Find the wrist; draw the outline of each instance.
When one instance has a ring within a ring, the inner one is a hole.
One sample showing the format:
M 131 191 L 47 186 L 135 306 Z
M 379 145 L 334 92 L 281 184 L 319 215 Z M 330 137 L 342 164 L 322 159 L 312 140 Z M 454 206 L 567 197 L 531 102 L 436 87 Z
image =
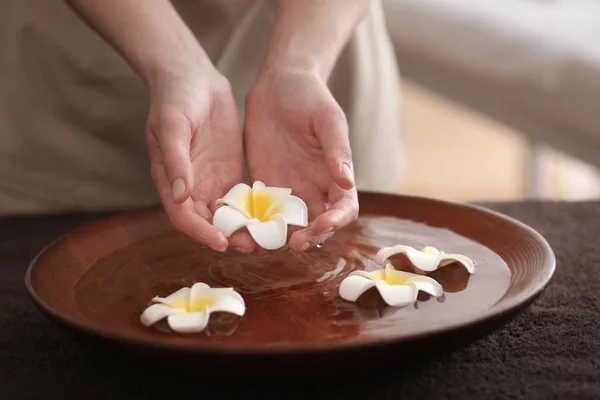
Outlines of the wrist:
M 165 49 L 154 48 L 153 51 L 146 53 L 142 52 L 137 56 L 138 71 L 141 77 L 151 90 L 155 89 L 173 78 L 194 76 L 198 78 L 208 77 L 218 73 L 210 60 L 200 45 L 196 43 L 189 46 L 181 46 L 181 48 Z
M 314 75 L 323 81 L 327 81 L 331 72 L 331 68 L 327 62 L 315 56 L 304 53 L 288 51 L 284 53 L 268 54 L 264 59 L 259 72 L 259 79 L 263 76 L 276 76 L 290 72 L 301 72 Z
M 209 82 L 215 79 L 222 78 L 222 76 L 216 69 L 208 59 L 201 54 L 193 55 L 191 54 L 184 58 L 165 58 L 169 62 L 146 63 L 146 70 L 142 73 L 142 77 L 148 86 L 151 92 L 160 91 L 171 83 L 176 80 L 185 80 L 191 85 L 204 81 Z

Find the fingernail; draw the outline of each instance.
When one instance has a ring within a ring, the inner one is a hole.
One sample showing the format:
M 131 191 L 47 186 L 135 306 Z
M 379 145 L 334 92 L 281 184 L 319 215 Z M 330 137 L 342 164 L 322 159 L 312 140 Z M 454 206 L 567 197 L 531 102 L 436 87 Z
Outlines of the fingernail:
M 332 236 L 333 238 L 334 232 L 329 232 L 325 234 L 324 234 L 322 239 L 323 241 L 323 242 L 328 240 L 331 239 Z
M 310 247 L 310 243 L 308 242 L 304 243 L 304 244 L 301 249 L 301 251 L 305 251 L 306 250 Z
M 220 244 L 222 245 L 218 245 L 214 247 L 213 246 L 213 250 L 217 251 L 218 252 L 226 252 L 228 247 L 229 246 L 225 245 Z
M 351 169 L 348 163 L 342 163 L 342 171 L 346 178 L 349 179 L 354 185 L 354 177 Z
M 213 247 L 215 251 L 224 252 L 228 250 L 229 244 L 228 240 L 223 237 L 217 244 Z
M 172 184 L 172 192 L 173 200 L 175 201 L 184 193 L 185 189 L 185 181 L 181 178 L 177 178 Z

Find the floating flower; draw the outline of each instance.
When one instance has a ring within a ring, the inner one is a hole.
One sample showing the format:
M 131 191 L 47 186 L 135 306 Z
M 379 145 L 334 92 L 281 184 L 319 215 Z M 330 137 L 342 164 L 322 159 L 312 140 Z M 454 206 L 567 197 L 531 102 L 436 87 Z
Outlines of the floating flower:
M 225 312 L 241 316 L 245 314 L 245 303 L 241 295 L 236 292 L 231 288 L 212 288 L 208 285 L 203 283 L 195 283 L 191 288 L 185 287 L 164 298 L 156 297 L 152 299 L 153 304 L 148 307 L 142 314 L 140 319 L 143 325 L 150 326 L 166 318 L 170 329 L 179 333 L 195 333 L 203 331 L 207 326 L 211 313 L 218 312 Z
M 469 258 L 460 254 L 447 254 L 431 246 L 425 246 L 421 252 L 412 247 L 403 245 L 397 245 L 392 247 L 386 247 L 379 250 L 375 257 L 375 262 L 380 265 L 384 265 L 387 259 L 397 254 L 405 254 L 414 267 L 420 271 L 429 272 L 433 271 L 441 267 L 457 262 L 463 265 L 469 273 L 473 273 L 475 269 L 474 262 Z
M 443 288 L 438 282 L 431 278 L 417 274 L 396 270 L 388 263 L 384 269 L 380 269 L 372 272 L 360 271 L 354 271 L 347 276 L 341 283 L 339 289 L 339 293 L 342 298 L 347 301 L 354 302 L 364 293 L 373 287 L 376 288 L 383 299 L 388 305 L 396 307 L 403 307 L 412 304 L 416 302 L 419 290 L 425 292 L 435 297 L 439 297 L 443 295 Z
M 299 198 L 291 195 L 292 190 L 288 188 L 266 187 L 261 181 L 255 181 L 251 189 L 247 184 L 237 184 L 222 198 L 217 200 L 217 204 L 225 204 L 215 212 L 213 219 L 213 225 L 219 229 L 224 235 L 228 237 L 240 228 L 245 227 L 258 245 L 267 250 L 273 250 L 284 246 L 287 240 L 287 224 L 304 227 L 308 226 L 308 213 L 306 203 Z

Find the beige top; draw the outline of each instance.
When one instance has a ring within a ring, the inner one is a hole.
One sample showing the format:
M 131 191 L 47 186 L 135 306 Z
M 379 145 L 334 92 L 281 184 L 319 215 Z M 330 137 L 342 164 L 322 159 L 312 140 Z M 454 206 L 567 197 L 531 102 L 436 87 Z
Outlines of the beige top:
M 97 210 L 144 206 L 159 202 L 151 180 L 144 132 L 149 103 L 148 89 L 119 54 L 78 18 L 64 2 L 41 0 L 6 0 L 0 18 L 0 178 L 0 213 L 43 212 L 84 209 Z M 347 114 L 358 188 L 366 190 L 397 191 L 402 169 L 397 64 L 387 31 L 380 1 L 376 0 L 340 58 L 330 81 L 331 90 Z M 178 0 L 175 5 L 215 64 L 231 81 L 240 114 L 243 118 L 244 97 L 254 82 L 274 11 L 272 2 L 267 0 Z

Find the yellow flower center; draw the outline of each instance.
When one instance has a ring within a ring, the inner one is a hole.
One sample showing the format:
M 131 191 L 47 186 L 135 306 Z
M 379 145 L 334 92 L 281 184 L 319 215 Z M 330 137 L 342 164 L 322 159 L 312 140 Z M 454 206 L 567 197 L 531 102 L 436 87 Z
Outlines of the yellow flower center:
M 422 251 L 424 253 L 435 255 L 437 256 L 441 254 L 439 250 L 432 246 L 425 246 Z
M 193 302 L 190 301 L 189 307 L 185 310 L 188 312 L 194 312 L 205 311 L 209 307 L 213 306 L 216 302 L 218 300 L 218 296 L 214 293 L 207 293 L 200 296 Z
M 384 270 L 379 270 L 370 272 L 371 278 L 375 280 L 380 280 L 384 281 L 390 285 L 404 285 L 407 281 L 399 276 L 399 274 L 393 274 L 393 268 L 388 264 Z
M 176 300 L 170 300 L 169 303 L 172 307 L 179 309 L 186 310 L 184 311 L 189 311 L 188 308 L 188 302 L 183 298 L 179 298 Z
M 273 203 L 276 201 L 276 197 L 268 191 L 255 189 L 251 191 L 249 198 L 242 199 L 241 203 L 243 203 L 245 211 L 253 218 L 259 219 L 262 223 L 268 221 L 272 216 L 278 212 L 278 206 L 273 207 Z

